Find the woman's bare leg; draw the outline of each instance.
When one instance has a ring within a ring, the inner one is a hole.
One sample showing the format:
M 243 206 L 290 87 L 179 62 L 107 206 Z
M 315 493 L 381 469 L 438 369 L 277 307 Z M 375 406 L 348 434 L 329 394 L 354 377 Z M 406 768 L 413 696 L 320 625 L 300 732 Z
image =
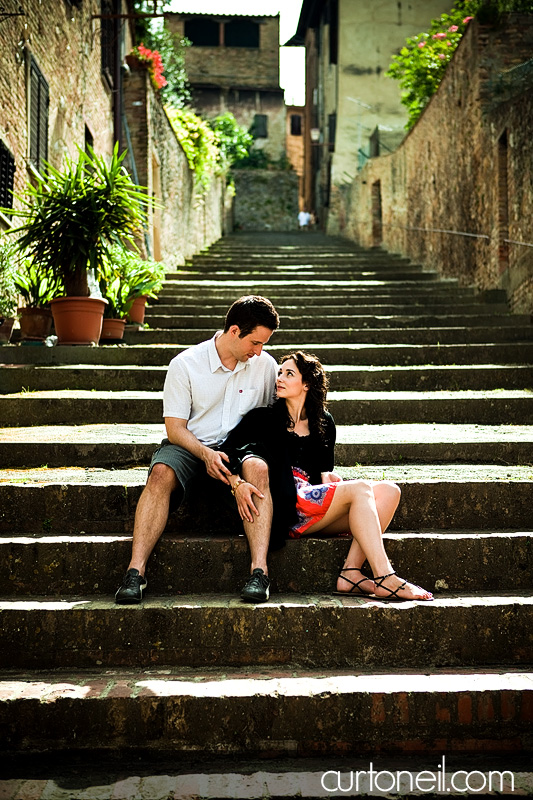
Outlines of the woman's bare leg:
M 388 526 L 399 500 L 399 488 L 391 489 L 394 485 L 387 482 L 388 488 L 384 485 L 381 490 L 378 483 L 359 480 L 342 482 L 338 484 L 330 507 L 323 518 L 308 529 L 306 533 L 322 532 L 335 533 L 340 532 L 339 523 L 345 526 L 347 521 L 353 540 L 343 568 L 360 568 L 366 557 L 375 576 L 382 576 L 394 572 L 385 550 L 382 539 L 383 524 Z M 404 599 L 427 599 L 431 597 L 430 593 L 408 582 L 402 589 L 400 595 Z M 385 598 L 391 594 L 386 589 L 394 590 L 401 586 L 404 581 L 397 576 L 392 575 L 383 582 L 381 587 L 374 587 L 377 595 Z M 338 584 L 339 591 L 346 591 L 346 582 L 340 578 Z M 372 587 L 370 582 L 361 586 L 364 591 L 370 591 Z M 376 494 L 379 498 L 380 515 Z

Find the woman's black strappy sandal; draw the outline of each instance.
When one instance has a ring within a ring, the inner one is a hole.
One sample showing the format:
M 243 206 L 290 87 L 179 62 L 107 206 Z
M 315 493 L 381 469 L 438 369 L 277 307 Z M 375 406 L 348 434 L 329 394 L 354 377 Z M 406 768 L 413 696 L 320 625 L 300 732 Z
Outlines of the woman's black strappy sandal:
M 398 574 L 394 571 L 383 576 L 378 576 L 373 579 L 377 588 L 381 588 L 389 592 L 389 596 L 385 597 L 375 595 L 376 598 L 385 602 L 403 602 L 413 600 L 424 602 L 429 600 L 433 600 L 433 595 L 429 598 L 402 598 L 397 595 L 407 584 L 405 580 L 397 589 L 393 590 L 383 585 L 383 581 L 387 578 Z M 423 588 L 415 584 L 411 584 L 421 589 Z
M 343 596 L 356 595 L 360 595 L 374 598 L 375 596 L 373 592 L 364 591 L 359 585 L 366 581 L 373 581 L 373 579 L 365 576 L 359 568 L 345 568 L 340 571 L 339 577 L 351 584 L 352 588 L 345 592 L 336 590 L 332 592 L 335 595 Z M 341 574 L 346 571 L 355 571 L 360 573 L 363 577 L 359 581 L 355 582 L 348 578 Z

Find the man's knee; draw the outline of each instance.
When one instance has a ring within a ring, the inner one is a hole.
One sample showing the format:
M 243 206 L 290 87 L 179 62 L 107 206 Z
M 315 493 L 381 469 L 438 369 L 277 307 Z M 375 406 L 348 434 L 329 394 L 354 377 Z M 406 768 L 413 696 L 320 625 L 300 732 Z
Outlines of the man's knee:
M 151 493 L 162 494 L 169 494 L 176 489 L 179 485 L 176 475 L 173 469 L 167 465 L 162 463 L 156 463 L 153 467 L 148 478 L 145 490 Z
M 269 471 L 267 463 L 263 460 L 259 458 L 248 458 L 243 463 L 242 472 L 245 479 L 260 489 L 263 490 L 269 486 Z

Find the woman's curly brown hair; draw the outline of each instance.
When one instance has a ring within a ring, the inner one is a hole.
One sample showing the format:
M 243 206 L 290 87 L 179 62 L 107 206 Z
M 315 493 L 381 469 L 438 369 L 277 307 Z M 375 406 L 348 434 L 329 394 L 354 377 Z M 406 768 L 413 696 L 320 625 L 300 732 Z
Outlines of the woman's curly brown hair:
M 305 406 L 309 423 L 310 433 L 315 433 L 322 437 L 325 433 L 325 412 L 327 408 L 326 400 L 329 383 L 328 377 L 321 363 L 317 357 L 299 350 L 281 357 L 280 364 L 292 359 L 301 373 L 303 382 L 309 386 Z M 287 419 L 288 430 L 294 428 L 295 422 L 290 415 L 284 399 L 275 401 L 275 406 L 284 406 Z

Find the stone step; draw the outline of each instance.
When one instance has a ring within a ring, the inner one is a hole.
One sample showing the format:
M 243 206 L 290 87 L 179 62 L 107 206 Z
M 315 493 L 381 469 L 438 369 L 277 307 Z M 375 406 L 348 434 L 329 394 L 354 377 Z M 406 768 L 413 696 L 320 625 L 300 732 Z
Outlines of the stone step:
M 392 530 L 410 530 L 427 529 L 444 531 L 450 529 L 492 530 L 496 528 L 527 530 L 531 525 L 531 508 L 533 504 L 533 472 L 531 466 L 456 464 L 391 465 L 339 467 L 338 471 L 344 479 L 393 480 L 402 488 L 402 501 L 391 525 Z M 132 532 L 135 509 L 147 476 L 147 467 L 108 470 L 100 467 L 85 468 L 77 466 L 57 468 L 44 466 L 36 469 L 5 469 L 0 483 L 0 536 L 46 534 L 122 534 Z M 190 501 L 170 517 L 166 530 L 186 535 L 234 535 L 242 526 L 235 513 L 226 508 L 220 494 L 228 491 L 220 482 L 205 484 L 200 482 Z M 220 507 L 215 517 L 210 513 L 214 502 Z M 206 492 L 212 501 L 209 505 L 205 503 Z
M 280 267 L 271 271 L 240 268 L 211 270 L 183 269 L 178 272 L 168 272 L 164 280 L 193 283 L 200 286 L 203 282 L 247 284 L 254 282 L 262 283 L 266 287 L 287 282 L 294 284 L 296 282 L 323 282 L 335 287 L 345 282 L 365 283 L 372 282 L 381 284 L 407 283 L 420 284 L 440 281 L 438 274 L 433 272 L 421 272 L 411 269 L 399 269 L 394 270 L 376 269 L 336 269 L 327 267 L 307 270 L 300 267 Z
M 377 366 L 444 365 L 453 366 L 463 364 L 491 366 L 506 364 L 524 365 L 533 363 L 533 341 L 528 342 L 452 344 L 424 345 L 420 344 L 375 344 L 371 343 L 330 345 L 318 343 L 301 343 L 301 349 L 313 351 L 325 364 L 350 366 L 361 365 Z M 186 349 L 187 345 L 156 344 L 149 345 L 106 345 L 98 347 L 69 346 L 31 347 L 7 345 L 0 350 L 0 363 L 20 366 L 29 364 L 117 366 L 121 365 L 154 366 L 167 366 L 174 356 Z M 294 345 L 275 343 L 284 336 L 282 330 L 273 337 L 273 343 L 265 348 L 277 359 L 291 350 Z M 5 371 L 0 377 L 2 382 L 7 375 Z
M 355 304 L 351 303 L 332 305 L 321 305 L 317 307 L 311 304 L 296 303 L 292 304 L 284 304 L 276 303 L 276 309 L 281 317 L 282 327 L 285 323 L 285 315 L 294 316 L 305 314 L 305 316 L 314 315 L 316 319 L 364 315 L 379 316 L 388 315 L 411 316 L 423 313 L 429 315 L 444 315 L 447 307 L 450 303 L 449 298 L 432 304 L 425 302 L 413 303 L 411 298 L 408 302 L 384 303 L 378 304 L 375 297 L 370 304 Z M 161 301 L 147 308 L 146 313 L 149 318 L 150 314 L 189 317 L 208 316 L 212 321 L 217 318 L 224 319 L 228 306 L 226 302 L 215 304 L 201 304 L 197 302 L 181 302 L 177 296 L 172 304 Z M 506 304 L 487 304 L 472 302 L 471 298 L 458 298 L 454 303 L 454 314 L 471 315 L 506 314 L 508 310 Z
M 338 426 L 335 456 L 338 467 L 356 464 L 431 463 L 479 463 L 512 465 L 529 464 L 533 450 L 533 426 L 505 425 L 497 426 L 429 424 L 411 424 Z M 165 434 L 163 424 L 98 424 L 75 426 L 61 425 L 8 428 L 0 429 L 0 461 L 4 468 L 60 467 L 69 464 L 87 467 L 118 467 L 149 464 L 152 454 Z
M 500 531 L 481 532 L 477 531 L 414 531 L 384 534 L 386 549 L 398 573 L 438 595 L 442 592 L 530 592 L 533 582 L 533 531 Z M 31 536 L 15 536 L 0 538 L 0 577 L 3 598 L 41 595 L 50 599 L 75 594 L 112 598 L 121 581 L 131 554 L 131 537 L 124 535 L 46 535 L 41 532 Z M 167 534 L 161 539 L 149 564 L 148 574 L 149 588 L 146 596 L 172 596 L 208 593 L 239 594 L 249 566 L 248 546 L 244 537 L 235 535 L 230 537 Z M 285 547 L 269 555 L 272 600 L 279 593 L 330 593 L 335 587 L 335 580 L 343 564 L 350 540 L 343 537 L 315 538 L 305 537 L 300 541 L 288 540 Z
M 533 392 L 525 390 L 470 390 L 466 391 L 413 392 L 403 391 L 391 392 L 349 391 L 328 393 L 328 404 L 337 424 L 369 424 L 403 422 L 421 422 L 473 424 L 531 424 L 533 420 Z M 158 423 L 162 417 L 162 392 L 132 391 L 55 390 L 25 392 L 0 396 L 0 427 L 25 427 L 32 425 L 76 424 L 82 420 L 84 424 L 139 423 Z
M 533 659 L 533 626 L 533 595 L 529 592 L 440 594 L 431 602 L 407 601 L 392 603 L 370 598 L 337 597 L 330 594 L 276 594 L 266 603 L 251 607 L 234 594 L 190 594 L 172 598 L 147 595 L 141 606 L 116 606 L 114 599 L 75 594 L 60 599 L 37 595 L 0 600 L 0 668 L 37 669 L 108 667 L 227 667 L 260 665 L 330 669 L 342 668 L 385 669 L 452 667 L 527 666 Z
M 412 314 L 374 315 L 370 314 L 338 316 L 332 315 L 317 319 L 316 315 L 307 316 L 303 315 L 281 316 L 281 323 L 283 328 L 299 330 L 301 337 L 308 329 L 315 329 L 319 320 L 323 330 L 363 328 L 383 329 L 465 327 L 524 327 L 529 324 L 529 315 L 489 314 L 441 313 L 437 315 L 421 314 Z M 164 316 L 158 309 L 152 309 L 146 316 L 145 320 L 151 327 L 163 329 L 183 329 L 187 330 L 200 327 L 207 329 L 218 322 L 210 315 L 181 315 L 172 313 Z M 219 326 L 224 324 L 222 318 Z
M 484 389 L 527 389 L 533 386 L 533 366 L 521 365 L 493 365 L 379 367 L 349 367 L 335 364 L 327 368 L 331 390 L 388 391 L 421 391 Z M 120 385 L 122 391 L 162 391 L 167 370 L 167 366 L 149 367 L 140 366 L 131 370 L 131 365 L 111 366 L 85 364 L 81 363 L 74 365 L 26 365 L 0 366 L 0 394 L 59 389 L 109 391 Z
M 346 281 L 341 285 L 332 286 L 326 282 L 320 282 L 296 284 L 288 281 L 280 281 L 277 285 L 271 284 L 268 296 L 275 304 L 284 304 L 288 303 L 300 305 L 304 301 L 315 306 L 335 304 L 343 304 L 356 301 L 365 302 L 383 301 L 392 302 L 451 302 L 457 300 L 463 302 L 492 302 L 483 294 L 475 293 L 473 288 L 459 286 L 455 283 L 441 282 L 429 285 L 378 282 L 378 284 Z M 233 282 L 227 287 L 218 283 L 201 282 L 201 289 L 198 282 L 166 281 L 158 294 L 159 298 L 169 298 L 197 303 L 204 298 L 211 304 L 223 304 L 227 307 L 240 295 L 255 287 L 250 287 L 250 283 L 239 283 Z M 496 302 L 505 302 L 505 298 L 498 297 Z M 158 303 L 155 298 L 148 305 Z
M 421 791 L 428 790 L 428 750 L 434 775 L 445 773 L 439 786 L 450 793 L 451 776 L 444 771 L 443 752 L 448 765 L 460 766 L 454 759 L 468 753 L 491 752 L 491 771 L 498 762 L 497 753 L 508 752 L 500 760 L 502 769 L 509 770 L 517 753 L 532 752 L 533 684 L 531 673 L 522 668 L 498 669 L 440 669 L 365 670 L 293 670 L 270 668 L 217 670 L 139 668 L 135 670 L 98 668 L 47 673 L 39 672 L 5 674 L 0 685 L 0 718 L 6 750 L 32 753 L 50 749 L 69 752 L 63 770 L 78 750 L 100 754 L 113 751 L 140 753 L 134 775 L 147 759 L 153 767 L 159 753 L 171 754 L 174 770 L 180 755 L 191 766 L 193 758 L 202 758 L 195 770 L 207 771 L 206 757 L 285 757 L 320 756 L 313 779 L 304 781 L 303 791 L 279 774 L 268 792 L 266 785 L 269 760 L 254 767 L 247 761 L 244 783 L 234 774 L 220 781 L 225 762 L 218 760 L 215 787 L 204 773 L 198 783 L 187 776 L 179 789 L 175 780 L 143 784 L 149 794 L 130 793 L 135 786 L 122 780 L 115 788 L 106 785 L 113 768 L 91 797 L 154 800 L 172 798 L 267 798 L 324 797 L 320 779 L 327 767 L 341 772 L 343 790 L 348 786 L 350 761 L 343 760 L 347 753 L 374 759 L 376 753 L 403 754 L 399 770 L 408 769 L 413 753 L 426 753 Z M 389 773 L 377 772 L 385 766 L 378 756 L 370 793 L 382 795 L 391 786 Z M 92 772 L 82 767 L 64 784 L 69 787 L 85 786 Z M 249 795 L 250 767 L 260 770 L 259 795 Z M 89 797 L 85 792 L 61 796 L 60 800 Z M 508 793 L 509 772 L 505 788 L 492 783 L 498 794 Z M 33 781 L 31 798 L 46 787 Z M 409 785 L 401 784 L 402 796 L 409 796 Z M 337 757 L 336 765 L 327 764 L 326 757 Z M 158 770 L 158 776 L 173 774 L 167 769 Z M 475 772 L 469 786 L 478 786 Z M 302 761 L 288 763 L 297 770 Z M 367 792 L 361 783 L 356 794 Z M 472 770 L 472 760 L 464 771 Z
M 71 742 L 67 746 L 68 752 L 42 753 L 10 752 L 3 765 L 5 778 L 0 781 L 0 791 L 4 800 L 34 800 L 38 792 L 47 800 L 102 800 L 107 797 L 116 800 L 159 800 L 201 798 L 205 800 L 269 800 L 328 797 L 336 791 L 353 792 L 360 796 L 387 792 L 387 797 L 410 796 L 419 787 L 424 794 L 430 786 L 446 791 L 449 797 L 464 797 L 467 783 L 476 793 L 486 787 L 502 796 L 530 795 L 533 789 L 533 776 L 530 753 L 502 752 L 511 742 L 505 739 L 502 726 L 501 739 L 492 741 L 484 739 L 485 754 L 457 752 L 444 756 L 439 752 L 376 755 L 371 749 L 365 758 L 346 755 L 341 743 L 328 742 L 329 752 L 336 752 L 336 756 L 305 757 L 288 747 L 286 757 L 253 760 L 252 754 L 239 758 L 226 754 L 224 758 L 203 753 L 199 756 L 192 751 L 162 751 L 163 742 L 147 754 L 138 755 L 133 748 L 118 759 L 111 752 L 100 749 L 73 750 Z M 65 681 L 77 680 L 76 687 L 91 678 L 85 673 L 78 675 L 64 674 Z M 136 677 L 131 674 L 114 672 L 110 681 L 129 680 L 131 686 Z M 25 675 L 20 689 L 24 693 L 32 675 Z M 468 698 L 476 710 L 478 695 L 473 695 Z M 491 695 L 502 701 L 502 693 L 493 691 Z M 353 750 L 363 753 L 362 742 Z M 240 672 L 231 678 L 248 678 Z M 45 677 L 57 682 L 58 674 Z M 496 754 L 491 748 L 491 744 L 498 745 Z
M 387 344 L 443 344 L 472 343 L 525 342 L 533 340 L 533 326 L 519 326 L 515 324 L 508 324 L 500 327 L 494 326 L 436 327 L 368 328 L 307 329 L 303 332 L 297 329 L 285 329 L 276 332 L 274 341 L 281 339 L 286 345 L 295 346 L 300 349 L 318 344 L 354 344 L 358 343 Z M 187 345 L 196 344 L 213 336 L 213 325 L 209 328 L 179 329 L 164 329 L 126 330 L 124 337 L 124 344 L 175 344 Z

